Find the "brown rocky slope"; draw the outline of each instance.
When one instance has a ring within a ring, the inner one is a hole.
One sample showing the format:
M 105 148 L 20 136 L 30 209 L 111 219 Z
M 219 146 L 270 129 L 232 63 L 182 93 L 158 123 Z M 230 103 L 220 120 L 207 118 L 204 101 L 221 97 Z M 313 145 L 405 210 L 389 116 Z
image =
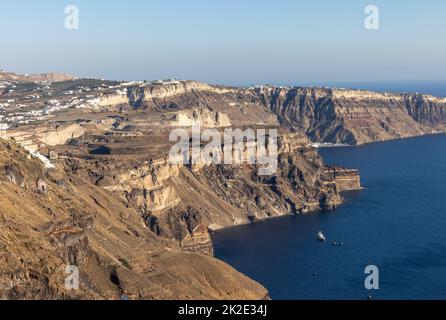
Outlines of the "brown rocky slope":
M 359 173 L 355 170 L 326 166 L 310 141 L 356 144 L 441 132 L 443 128 L 445 100 L 423 95 L 381 94 L 363 91 L 328 89 L 272 87 L 235 88 L 209 85 L 192 81 L 168 81 L 161 83 L 116 84 L 112 89 L 99 90 L 94 99 L 55 115 L 50 124 L 42 123 L 23 125 L 8 131 L 8 137 L 28 147 L 32 146 L 50 158 L 57 168 L 46 170 L 13 142 L 2 142 L 0 167 L 4 169 L 0 175 L 2 243 L 1 257 L 5 275 L 0 281 L 0 294 L 8 298 L 119 298 L 123 295 L 141 299 L 262 299 L 268 295 L 265 289 L 221 262 L 213 259 L 212 231 L 290 214 L 303 214 L 319 210 L 334 209 L 342 203 L 342 191 L 360 189 Z M 259 176 L 257 165 L 172 165 L 166 158 L 171 145 L 167 136 L 175 128 L 189 129 L 195 123 L 222 131 L 226 128 L 279 129 L 279 154 L 277 172 L 270 176 Z M 67 264 L 79 266 L 82 286 L 81 291 L 66 291 L 63 286 L 64 268 Z
M 110 192 L 94 185 L 74 172 L 65 172 L 61 167 L 47 171 L 38 160 L 33 158 L 15 143 L 0 139 L 0 298 L 9 299 L 119 299 L 124 295 L 138 299 L 263 299 L 267 297 L 267 290 L 223 263 L 208 256 L 181 251 L 177 243 L 158 236 L 148 230 L 138 212 Z M 78 266 L 80 274 L 80 290 L 67 291 L 64 286 L 65 268 L 69 265 Z
M 124 156 L 122 149 L 115 155 L 89 157 L 81 154 L 68 158 L 64 162 L 67 171 L 82 176 L 91 183 L 113 193 L 137 212 L 145 221 L 150 230 L 162 237 L 176 241 L 183 250 L 212 255 L 212 242 L 208 231 L 212 231 L 290 214 L 303 214 L 323 209 L 334 209 L 342 203 L 341 191 L 360 189 L 359 173 L 354 170 L 346 171 L 325 166 L 321 158 L 303 134 L 283 132 L 279 139 L 279 154 L 276 174 L 269 176 L 258 175 L 258 165 L 172 165 L 160 150 L 155 159 L 138 158 L 128 150 Z M 80 145 L 75 138 L 73 144 Z

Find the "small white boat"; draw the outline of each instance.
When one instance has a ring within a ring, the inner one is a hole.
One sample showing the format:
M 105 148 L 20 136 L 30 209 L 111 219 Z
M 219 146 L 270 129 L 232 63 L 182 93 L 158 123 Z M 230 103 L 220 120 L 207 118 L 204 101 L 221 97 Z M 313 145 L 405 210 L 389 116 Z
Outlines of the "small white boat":
M 323 231 L 319 231 L 316 237 L 317 240 L 323 242 L 327 241 L 326 240 L 326 239 L 323 233 L 321 232 Z

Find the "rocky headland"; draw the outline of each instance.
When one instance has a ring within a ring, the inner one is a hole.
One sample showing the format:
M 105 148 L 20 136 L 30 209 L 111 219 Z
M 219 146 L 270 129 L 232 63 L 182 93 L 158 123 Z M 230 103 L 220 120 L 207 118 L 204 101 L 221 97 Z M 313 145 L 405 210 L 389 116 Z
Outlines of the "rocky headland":
M 0 188 L 1 262 L 0 295 L 7 298 L 90 298 L 117 299 L 124 295 L 137 299 L 262 299 L 268 297 L 266 289 L 213 258 L 212 231 L 291 214 L 306 214 L 323 210 L 333 210 L 343 203 L 342 192 L 361 189 L 360 173 L 354 169 L 325 165 L 313 143 L 360 144 L 444 132 L 446 99 L 420 94 L 377 93 L 358 90 L 262 86 L 247 88 L 216 86 L 194 81 L 171 80 L 148 82 L 124 82 L 43 76 L 37 79 L 2 73 L 0 80 L 0 120 L 2 127 L 0 158 Z M 275 129 L 279 131 L 277 171 L 269 176 L 258 175 L 259 164 L 228 165 L 220 164 L 172 164 L 168 158 L 170 148 L 169 133 L 178 128 L 188 130 L 195 124 L 220 131 L 230 128 Z M 63 288 L 65 265 L 77 265 L 81 271 L 81 290 L 73 292 Z

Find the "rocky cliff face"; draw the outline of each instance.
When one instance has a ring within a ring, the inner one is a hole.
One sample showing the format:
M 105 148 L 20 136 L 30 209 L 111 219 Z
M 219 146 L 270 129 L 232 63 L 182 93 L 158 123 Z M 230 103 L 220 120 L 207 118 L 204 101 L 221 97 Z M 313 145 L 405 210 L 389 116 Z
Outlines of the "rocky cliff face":
M 84 177 L 82 169 L 68 166 L 65 171 L 61 164 L 55 169 L 45 170 L 39 160 L 33 158 L 17 144 L 0 140 L 0 299 L 120 299 L 124 294 L 132 299 L 263 299 L 267 297 L 267 290 L 223 263 L 205 255 L 183 252 L 177 242 L 158 236 L 145 226 L 139 212 L 114 194 L 89 182 L 88 174 Z M 80 290 L 68 290 L 65 286 L 65 279 L 69 274 L 65 273 L 67 266 L 77 266 L 80 277 Z M 198 238 L 201 232 L 199 228 L 194 230 Z M 185 247 L 194 240 L 185 239 Z
M 135 88 L 129 88 L 128 95 L 124 97 L 128 108 L 139 108 L 163 111 L 172 111 L 201 108 L 222 112 L 230 117 L 228 122 L 234 125 L 245 124 L 264 124 L 273 125 L 278 123 L 288 129 L 299 132 L 305 132 L 313 142 L 340 143 L 355 145 L 373 142 L 410 137 L 446 131 L 446 100 L 422 94 L 404 94 L 378 93 L 366 91 L 316 88 L 292 88 L 265 86 L 247 89 L 218 87 L 191 81 L 182 81 L 171 84 L 159 85 L 147 85 Z M 117 99 L 121 107 L 124 102 Z
M 24 112 L 16 112 L 13 122 L 23 118 L 34 118 L 25 112 L 30 108 L 38 114 L 43 114 L 41 108 L 75 108 L 83 112 L 118 113 L 140 112 L 159 118 L 158 126 L 173 125 L 181 126 L 200 121 L 211 127 L 222 127 L 231 125 L 236 127 L 257 126 L 281 126 L 296 132 L 303 132 L 314 142 L 343 143 L 354 145 L 386 140 L 403 138 L 442 132 L 446 131 L 445 120 L 446 99 L 436 98 L 428 95 L 380 93 L 358 90 L 318 88 L 286 87 L 263 86 L 248 88 L 238 88 L 209 85 L 201 82 L 176 80 L 132 83 L 114 82 L 86 79 L 80 79 L 67 83 L 47 86 L 47 89 L 41 88 L 36 84 L 24 86 L 18 91 L 11 91 L 10 84 L 4 84 L 0 92 L 3 97 L 0 106 L 9 110 L 2 117 L 8 117 L 22 107 Z M 70 76 L 50 74 L 33 76 L 0 72 L 0 81 L 30 82 L 34 80 L 49 81 L 74 80 Z M 44 90 L 59 102 L 52 101 L 53 105 L 41 97 L 39 90 Z
M 278 125 L 276 116 L 270 112 L 269 108 L 262 105 L 257 94 L 253 90 L 245 89 L 214 86 L 194 81 L 174 81 L 174 82 L 162 84 L 142 84 L 137 86 L 131 85 L 126 87 L 124 92 L 101 95 L 96 102 L 88 107 L 94 111 L 103 110 L 138 110 L 155 111 L 163 113 L 170 112 L 175 112 L 183 110 L 210 110 L 211 113 L 218 113 L 227 115 L 230 119 L 221 119 L 225 124 L 229 123 L 235 126 L 251 124 L 268 124 Z
M 0 228 L 4 231 L 0 236 L 0 296 L 24 298 L 29 297 L 119 298 L 123 293 L 135 298 L 203 298 L 260 299 L 267 296 L 266 290 L 224 264 L 213 259 L 212 231 L 290 214 L 305 214 L 313 211 L 334 209 L 342 203 L 341 191 L 361 189 L 359 174 L 357 170 L 326 166 L 310 142 L 320 142 L 358 144 L 420 135 L 445 131 L 446 100 L 419 94 L 394 94 L 352 90 L 272 87 L 236 88 L 213 86 L 196 81 L 173 81 L 147 83 L 94 83 L 93 87 L 88 87 L 88 81 L 56 85 L 64 88 L 60 96 L 71 94 L 72 86 L 86 91 L 81 98 L 70 98 L 70 106 L 61 113 L 52 115 L 50 125 L 41 121 L 12 128 L 6 134 L 24 146 L 49 156 L 56 168 L 48 170 L 13 142 L 2 143 L 0 154 Z M 226 127 L 243 129 L 274 128 L 279 129 L 278 146 L 278 166 L 274 175 L 260 177 L 257 165 L 173 165 L 166 158 L 172 144 L 167 137 L 174 128 L 190 129 L 191 125 L 199 123 L 205 128 L 217 128 L 221 133 Z M 67 292 L 63 286 L 63 266 L 68 264 L 79 266 L 81 270 L 82 288 L 81 292 Z M 34 101 L 31 95 L 22 101 Z
M 332 181 L 333 181 L 338 188 L 344 191 L 351 191 L 358 190 L 362 189 L 361 181 L 360 178 L 359 171 L 354 169 L 350 169 L 331 167 L 329 167 L 324 170 L 325 177 L 326 176 L 328 181 Z M 330 183 L 332 182 L 325 182 Z
M 131 168 L 124 164 L 119 169 L 105 165 L 98 166 L 96 162 L 92 163 L 72 163 L 69 167 L 75 167 L 78 173 L 86 171 L 96 185 L 114 193 L 135 209 L 145 221 L 150 230 L 162 237 L 175 240 L 183 250 L 212 255 L 213 250 L 209 231 L 245 224 L 290 214 L 302 214 L 323 209 L 334 209 L 342 203 L 341 191 L 360 188 L 358 171 L 350 171 L 351 184 L 347 182 L 324 165 L 316 150 L 309 147 L 309 141 L 305 135 L 297 133 L 285 133 L 279 137 L 279 155 L 277 173 L 271 176 L 259 176 L 257 165 L 198 165 L 190 166 L 170 164 L 167 159 L 150 160 L 138 165 L 133 164 Z
M 179 127 L 191 127 L 195 125 L 199 125 L 206 128 L 213 128 L 230 127 L 231 123 L 229 117 L 225 113 L 219 112 L 213 112 L 206 108 L 197 108 L 199 109 L 194 109 L 180 112 L 175 115 L 175 119 L 172 124 L 172 126 Z
M 423 95 L 407 95 L 376 93 L 366 91 L 304 88 L 282 88 L 264 87 L 256 90 L 264 105 L 269 107 L 283 126 L 293 130 L 306 132 L 309 138 L 315 142 L 342 143 L 354 145 L 372 142 L 416 136 L 444 131 L 446 104 L 446 100 Z
M 130 105 L 135 108 L 146 109 L 166 110 L 179 109 L 198 108 L 207 106 L 207 102 L 215 99 L 219 100 L 221 96 L 235 91 L 233 89 L 214 86 L 195 81 L 171 81 L 173 82 L 162 84 L 148 84 L 130 88 L 128 96 Z

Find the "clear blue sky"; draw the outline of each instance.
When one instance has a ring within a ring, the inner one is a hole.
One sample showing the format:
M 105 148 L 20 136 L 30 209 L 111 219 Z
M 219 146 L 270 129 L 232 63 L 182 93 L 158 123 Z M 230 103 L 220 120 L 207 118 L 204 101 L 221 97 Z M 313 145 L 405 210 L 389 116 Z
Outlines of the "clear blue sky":
M 195 79 L 215 83 L 242 85 L 257 83 L 292 84 L 396 80 L 437 80 L 446 78 L 446 1 L 442 0 L 267 0 L 107 0 L 17 0 L 1 2 L 0 7 L 0 68 L 23 73 L 33 73 L 49 71 L 69 72 L 81 76 L 95 76 L 112 79 L 147 79 L 170 78 Z M 364 27 L 364 8 L 369 4 L 378 5 L 381 12 L 380 31 L 367 31 Z M 69 31 L 64 28 L 64 7 L 70 4 L 78 5 L 80 12 L 80 31 Z

